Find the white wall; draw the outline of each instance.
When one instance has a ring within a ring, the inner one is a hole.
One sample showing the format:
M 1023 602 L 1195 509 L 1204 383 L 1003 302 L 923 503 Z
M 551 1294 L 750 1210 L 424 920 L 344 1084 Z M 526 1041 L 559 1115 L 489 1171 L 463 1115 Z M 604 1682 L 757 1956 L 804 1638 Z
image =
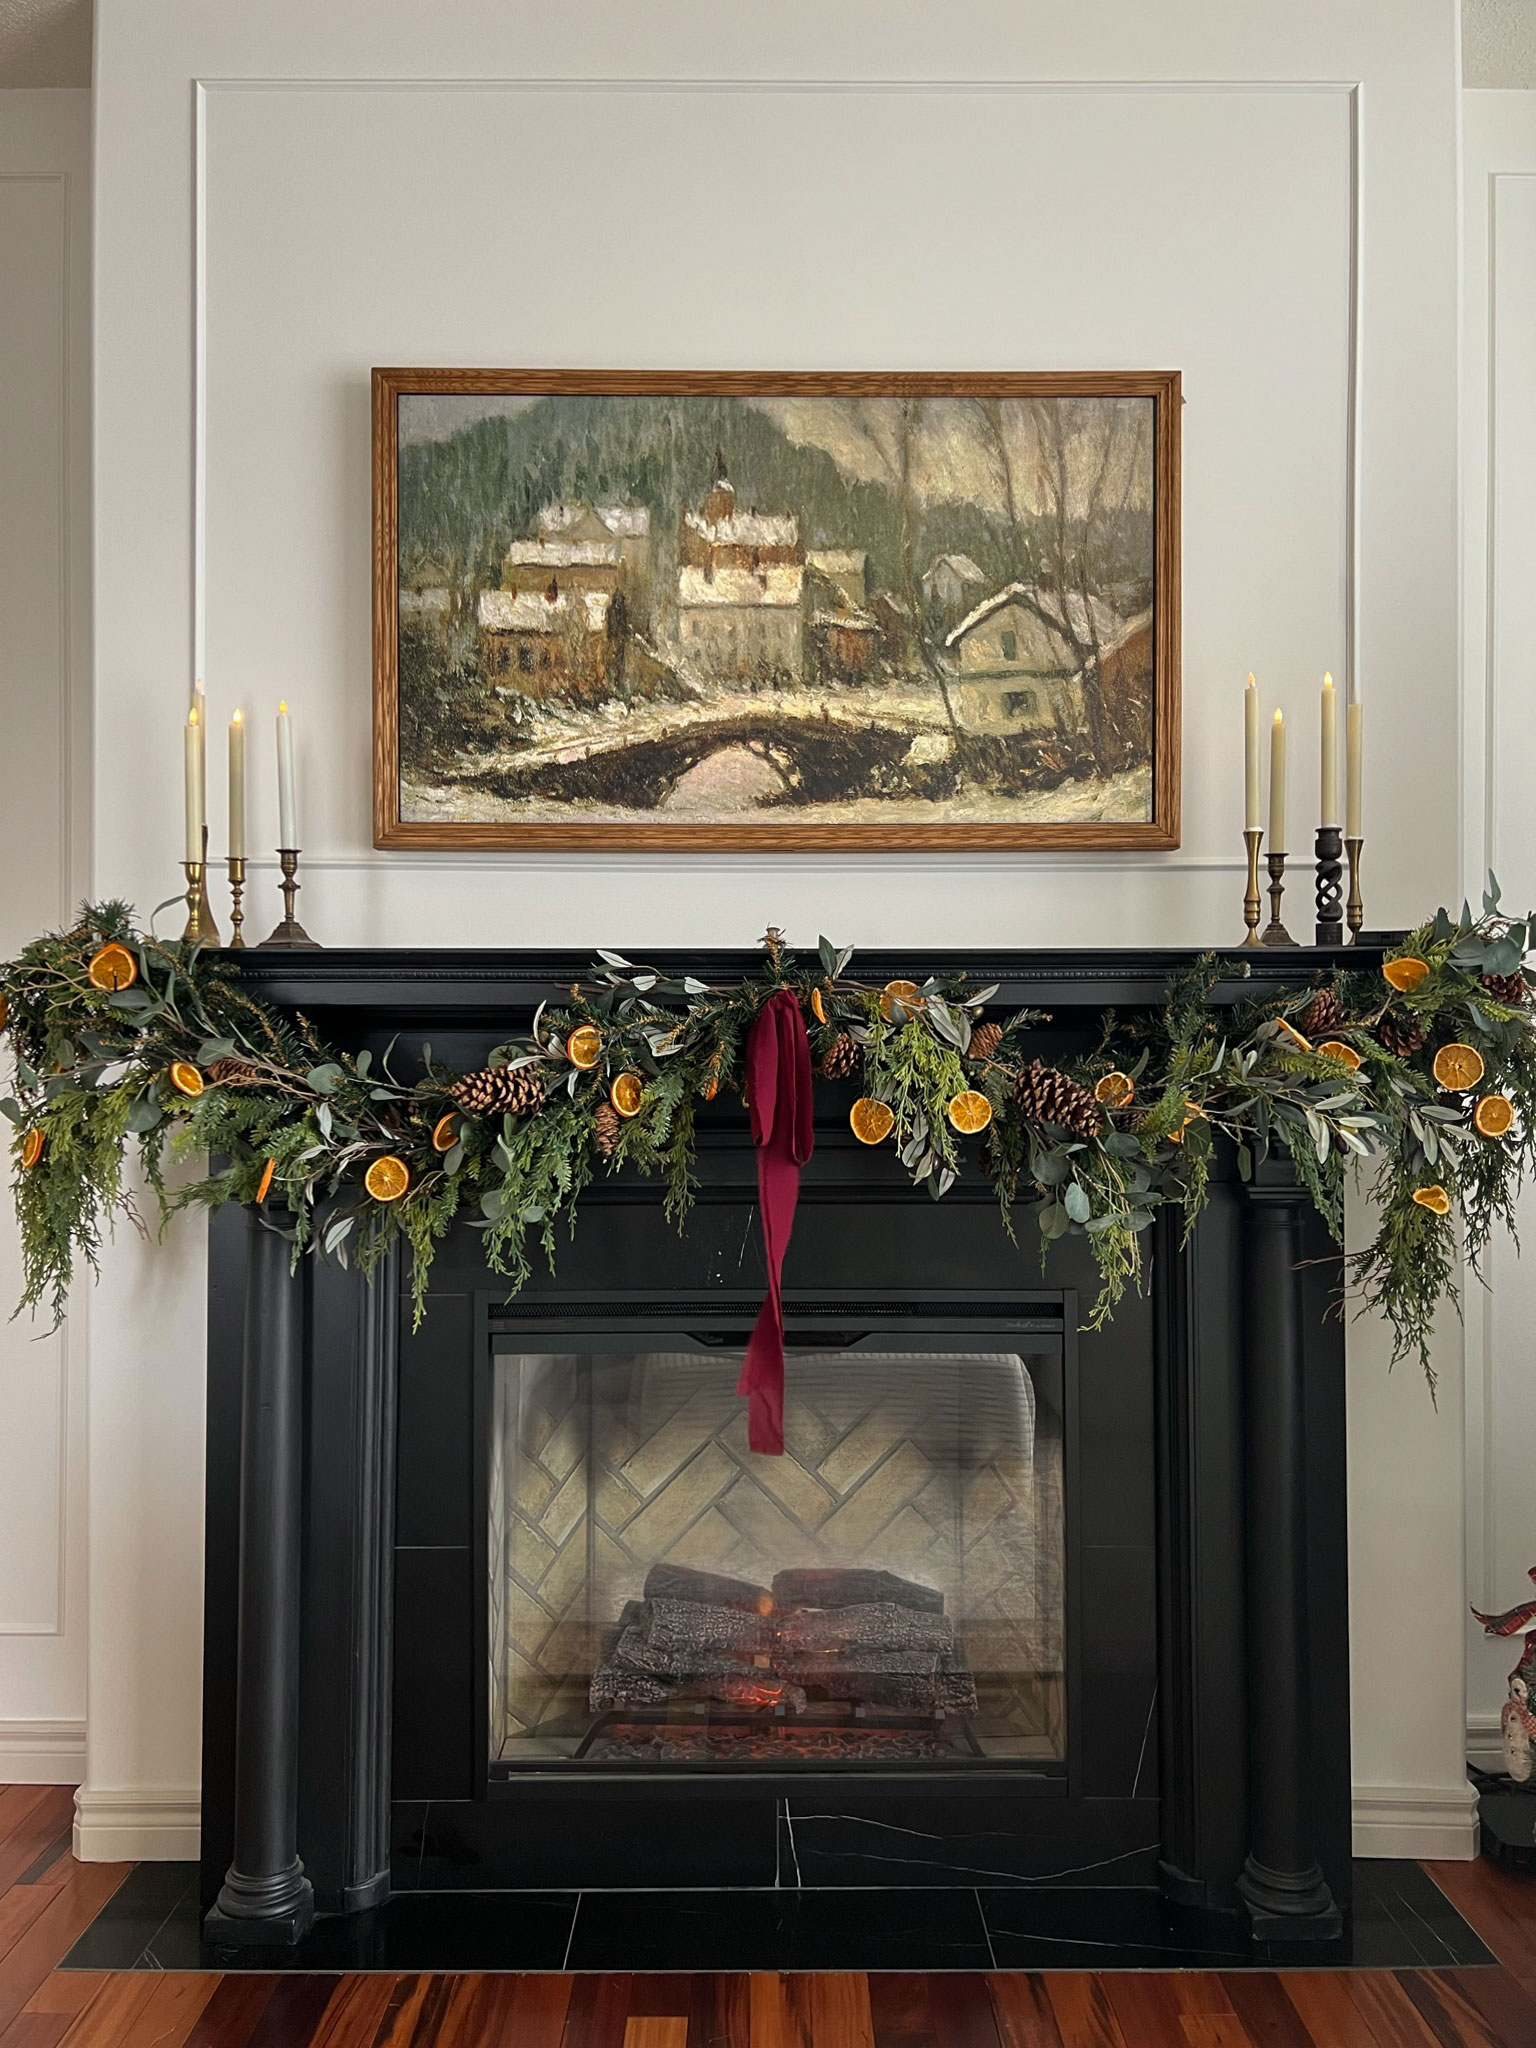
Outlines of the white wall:
M 1530 572 L 1536 549 L 1536 377 L 1536 91 L 1470 91 L 1464 98 L 1464 285 L 1465 865 L 1470 887 L 1491 866 L 1518 911 L 1536 899 L 1536 819 L 1531 802 L 1531 772 L 1536 759 L 1536 594 Z M 1536 1268 L 1501 1237 L 1487 1265 L 1492 1291 L 1469 1295 L 1467 1320 L 1468 1597 L 1484 1611 L 1507 1609 L 1531 1592 L 1525 1573 L 1536 1564 L 1536 1496 L 1531 1484 L 1531 1447 L 1536 1441 L 1536 1381 L 1531 1372 L 1532 1331 L 1536 1329 Z M 1488 1642 L 1469 1617 L 1468 1749 L 1478 1761 L 1502 1768 L 1497 1719 L 1520 1642 Z M 1521 1234 L 1528 1249 L 1536 1240 L 1536 1190 L 1520 1206 Z
M 87 881 L 89 757 L 89 459 L 90 149 L 88 92 L 0 91 L 0 699 L 7 733 L 0 764 L 0 954 L 67 920 Z M 0 1320 L 0 1781 L 70 1782 L 83 1772 L 86 1650 L 84 1421 L 88 1306 L 63 1331 Z M 20 1286 L 19 1243 L 9 1204 L 0 1205 L 0 1296 L 8 1312 Z
M 237 11 L 180 0 L 101 0 L 98 24 L 98 592 L 106 635 L 97 662 L 98 870 L 104 884 L 152 905 L 175 885 L 177 732 L 194 663 L 206 674 L 215 719 L 293 701 L 303 736 L 305 922 L 323 938 L 368 943 L 750 943 L 768 921 L 867 943 L 1205 943 L 1239 926 L 1237 700 L 1248 668 L 1290 704 L 1305 755 L 1318 673 L 1353 674 L 1371 705 L 1369 916 L 1411 918 L 1457 887 L 1455 510 L 1456 32 L 1450 0 L 1079 6 L 810 5 L 728 10 L 685 0 L 568 12 L 471 0 L 429 10 L 402 0 L 258 0 Z M 1185 847 L 1172 856 L 633 857 L 378 855 L 369 848 L 368 368 L 410 363 L 732 367 L 1177 367 L 1185 373 Z M 100 1290 L 93 1367 L 91 1752 L 81 1845 L 169 1850 L 195 1791 L 201 1345 L 198 1248 L 191 1230 L 153 1259 L 124 1246 Z M 1357 1602 L 1402 1605 L 1392 1542 L 1411 1518 L 1423 1540 L 1419 1619 L 1455 1706 L 1407 1704 L 1388 1744 L 1364 1721 L 1355 1767 L 1383 1827 L 1437 1803 L 1429 1843 L 1447 1854 L 1470 1844 L 1458 1774 L 1461 1719 L 1459 1357 L 1451 1336 L 1438 1421 L 1407 1374 L 1386 1386 L 1375 1357 L 1355 1358 Z M 253 925 L 274 913 L 270 864 L 257 871 Z M 261 748 L 254 816 L 272 811 Z M 1372 1490 L 1384 1460 L 1403 1492 Z

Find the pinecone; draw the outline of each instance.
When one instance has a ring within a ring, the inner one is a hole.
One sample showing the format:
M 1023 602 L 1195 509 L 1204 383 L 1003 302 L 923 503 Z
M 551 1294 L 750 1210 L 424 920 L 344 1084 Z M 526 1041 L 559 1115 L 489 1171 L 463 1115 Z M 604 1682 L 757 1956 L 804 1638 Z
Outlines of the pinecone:
M 232 1087 L 250 1087 L 260 1085 L 265 1077 L 261 1069 L 251 1062 L 236 1056 L 223 1056 L 214 1061 L 207 1071 L 207 1079 L 211 1084 Z
M 976 1061 L 990 1060 L 1002 1042 L 1003 1030 L 999 1024 L 989 1021 L 978 1024 L 972 1031 L 967 1057 Z
M 1104 1128 L 1104 1112 L 1091 1092 L 1062 1072 L 1035 1060 L 1020 1073 L 1015 1088 L 1015 1098 L 1024 1114 L 1033 1120 L 1057 1125 L 1082 1138 L 1098 1137 Z
M 825 1079 L 845 1079 L 857 1074 L 862 1064 L 861 1048 L 851 1034 L 842 1032 L 834 1039 L 820 1062 L 820 1072 Z
M 1425 1028 L 1412 1013 L 1389 1010 L 1382 1017 L 1376 1028 L 1376 1035 L 1384 1049 L 1395 1058 L 1408 1059 L 1421 1050 L 1428 1036 Z
M 1318 989 L 1297 1020 L 1297 1026 L 1303 1034 L 1312 1039 L 1324 1037 L 1338 1030 L 1345 1021 L 1344 1008 L 1333 988 Z
M 593 1117 L 593 1134 L 598 1151 L 604 1158 L 611 1157 L 618 1145 L 622 1130 L 622 1120 L 609 1101 L 605 1100 L 598 1105 Z
M 530 1114 L 542 1106 L 546 1093 L 544 1083 L 533 1068 L 525 1066 L 490 1068 L 465 1075 L 448 1090 L 461 1109 L 474 1113 Z
M 1511 1007 L 1525 1007 L 1530 999 L 1530 988 L 1523 974 L 1518 972 L 1510 975 L 1484 974 L 1481 978 L 1481 985 L 1494 1000 Z

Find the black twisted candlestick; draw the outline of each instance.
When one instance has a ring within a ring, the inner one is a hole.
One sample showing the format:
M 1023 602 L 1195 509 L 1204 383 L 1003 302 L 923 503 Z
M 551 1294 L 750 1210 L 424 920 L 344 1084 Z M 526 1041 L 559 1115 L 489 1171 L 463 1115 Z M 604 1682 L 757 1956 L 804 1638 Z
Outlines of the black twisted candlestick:
M 1322 825 L 1316 831 L 1315 897 L 1316 915 L 1315 943 L 1320 946 L 1343 944 L 1343 896 L 1342 835 L 1338 825 Z

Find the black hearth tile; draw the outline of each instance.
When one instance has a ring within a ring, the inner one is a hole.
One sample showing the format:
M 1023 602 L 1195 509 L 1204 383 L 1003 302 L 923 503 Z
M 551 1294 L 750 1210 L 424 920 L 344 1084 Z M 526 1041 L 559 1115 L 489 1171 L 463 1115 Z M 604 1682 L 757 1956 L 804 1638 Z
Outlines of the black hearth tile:
M 320 1916 L 306 1939 L 288 1948 L 235 1948 L 199 1941 L 194 1959 L 183 1960 L 180 1947 L 173 1966 L 228 1971 L 449 1973 L 506 1971 L 557 1972 L 564 1967 L 577 1902 L 574 1895 L 515 1893 L 467 1894 L 406 1895 L 358 1916 Z
M 196 1863 L 178 1862 L 145 1862 L 137 1864 L 68 1953 L 60 1967 L 71 1969 L 118 1970 L 135 1968 L 178 1904 L 189 1895 L 195 1909 L 198 1874 Z
M 1154 1889 L 1016 1888 L 982 1891 L 979 1898 L 999 1969 L 1121 1970 L 1230 1969 L 1254 1965 L 1255 1954 L 1235 1915 L 1204 1915 L 1169 1906 Z
M 1494 1963 L 1497 1959 L 1418 1863 L 1404 1860 L 1357 1859 L 1354 1865 L 1355 1902 L 1351 1921 L 1356 1962 L 1368 1965 L 1371 1959 L 1362 1949 L 1362 1921 L 1368 1912 L 1378 1927 L 1385 1916 L 1403 1939 L 1416 1944 L 1423 1967 L 1435 1969 L 1482 1966 Z
M 797 1970 L 864 1971 L 980 1971 L 992 1967 L 992 1955 L 977 1894 L 967 1889 L 842 1889 L 800 1892 L 788 1967 Z
M 776 1875 L 776 1800 L 770 1790 L 741 1792 L 702 1784 L 674 1789 L 643 1781 L 622 1786 L 609 1779 L 590 1786 L 522 1782 L 493 1785 L 488 1801 L 433 1802 L 424 1820 L 415 1886 L 424 1891 L 514 1889 L 551 1890 L 728 1887 L 773 1888 Z M 414 1843 L 413 1830 L 397 1828 L 397 1863 Z
M 583 1892 L 565 1966 L 574 1971 L 774 1971 L 790 1968 L 801 1893 L 768 1889 L 754 1890 L 678 1892 Z
M 1158 1810 L 1155 1802 L 1084 1804 L 1028 1797 L 913 1801 L 904 1809 L 910 1820 L 898 1826 L 880 1814 L 849 1810 L 851 1801 L 830 1810 L 809 1810 L 798 1792 L 788 1802 L 801 1882 L 808 1887 L 1052 1884 L 1099 1888 L 1108 1883 L 1149 1884 L 1156 1880 Z M 836 1791 L 819 1794 L 817 1804 L 837 1798 Z

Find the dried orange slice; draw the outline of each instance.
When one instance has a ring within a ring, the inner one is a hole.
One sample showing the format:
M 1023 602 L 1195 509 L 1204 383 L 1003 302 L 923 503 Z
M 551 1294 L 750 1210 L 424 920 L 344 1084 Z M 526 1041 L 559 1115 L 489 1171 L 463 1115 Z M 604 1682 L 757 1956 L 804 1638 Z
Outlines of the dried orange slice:
M 120 943 L 113 942 L 103 946 L 92 956 L 87 968 L 87 976 L 93 987 L 105 992 L 112 992 L 129 987 L 136 981 L 138 974 L 137 962 L 131 951 Z
M 1409 994 L 1420 988 L 1429 977 L 1430 971 L 1428 963 L 1415 956 L 1402 956 L 1384 963 L 1381 971 L 1384 978 L 1392 988 L 1400 993 Z
M 405 1162 L 395 1155 L 382 1155 L 370 1164 L 364 1177 L 366 1191 L 378 1202 L 387 1203 L 398 1199 L 405 1194 L 410 1184 L 410 1174 Z
M 46 1135 L 42 1127 L 33 1127 L 24 1134 L 20 1151 L 20 1162 L 23 1168 L 29 1170 L 35 1167 L 42 1158 L 46 1141 Z
M 1167 1133 L 1169 1142 L 1181 1145 L 1184 1141 L 1185 1131 L 1192 1122 L 1205 1117 L 1205 1111 L 1193 1101 L 1187 1101 L 1185 1117 L 1181 1124 Z
M 1362 1064 L 1362 1056 L 1347 1044 L 1338 1040 L 1330 1039 L 1319 1044 L 1316 1048 L 1316 1052 L 1341 1064 L 1352 1071 L 1360 1068 Z
M 640 1075 L 632 1071 L 625 1071 L 615 1076 L 609 1090 L 609 1100 L 617 1115 L 627 1119 L 636 1116 L 642 1107 L 644 1096 L 644 1086 Z
M 1451 1209 L 1451 1199 L 1444 1187 L 1438 1184 L 1433 1184 L 1415 1189 L 1412 1195 L 1414 1203 L 1442 1217 Z
M 1130 1076 L 1119 1070 L 1113 1070 L 1101 1077 L 1094 1089 L 1095 1098 L 1101 1103 L 1113 1109 L 1122 1108 L 1130 1104 L 1135 1097 L 1135 1086 Z
M 984 1130 L 992 1122 L 993 1112 L 989 1099 L 979 1091 L 966 1090 L 956 1094 L 946 1105 L 946 1117 L 956 1130 L 965 1134 L 972 1134 Z
M 705 1102 L 712 1102 L 718 1095 L 721 1083 L 718 1074 L 712 1074 L 704 1088 L 703 1094 Z
M 1435 1080 L 1442 1090 L 1457 1092 L 1475 1087 L 1485 1073 L 1484 1057 L 1472 1046 L 1458 1041 L 1442 1046 L 1435 1056 L 1432 1069 Z
M 1314 1049 L 1311 1042 L 1293 1025 L 1286 1018 L 1278 1018 L 1276 1022 L 1280 1033 L 1286 1037 L 1301 1051 L 1310 1052 Z
M 448 1152 L 458 1140 L 458 1112 L 448 1112 L 438 1119 L 431 1134 L 431 1142 L 434 1150 L 440 1154 Z
M 893 1018 L 895 1008 L 898 1004 L 909 1013 L 922 1008 L 923 1004 L 918 985 L 910 980 L 896 979 L 885 984 L 880 1003 L 882 1015 L 888 1021 Z
M 853 1104 L 849 1117 L 850 1127 L 857 1138 L 866 1145 L 879 1145 L 890 1135 L 895 1123 L 894 1113 L 889 1105 L 873 1098 L 863 1097 Z
M 601 1055 L 602 1045 L 601 1033 L 595 1025 L 587 1024 L 576 1027 L 570 1032 L 565 1042 L 565 1053 L 572 1065 L 582 1070 L 589 1070 L 597 1065 Z
M 264 1165 L 254 1200 L 257 1205 L 264 1203 L 273 1181 L 276 1163 L 274 1158 L 268 1157 Z
M 1493 1138 L 1500 1137 L 1508 1132 L 1514 1122 L 1514 1107 L 1510 1100 L 1502 1094 L 1490 1093 L 1478 1099 L 1473 1114 L 1473 1125 L 1482 1136 Z
M 192 1063 L 185 1061 L 174 1061 L 168 1070 L 168 1077 L 174 1089 L 185 1096 L 195 1099 L 205 1091 L 206 1082 L 202 1072 Z
M 825 1025 L 828 1021 L 826 1009 L 822 991 L 820 986 L 812 989 L 810 1000 L 810 1007 L 817 1021 Z

